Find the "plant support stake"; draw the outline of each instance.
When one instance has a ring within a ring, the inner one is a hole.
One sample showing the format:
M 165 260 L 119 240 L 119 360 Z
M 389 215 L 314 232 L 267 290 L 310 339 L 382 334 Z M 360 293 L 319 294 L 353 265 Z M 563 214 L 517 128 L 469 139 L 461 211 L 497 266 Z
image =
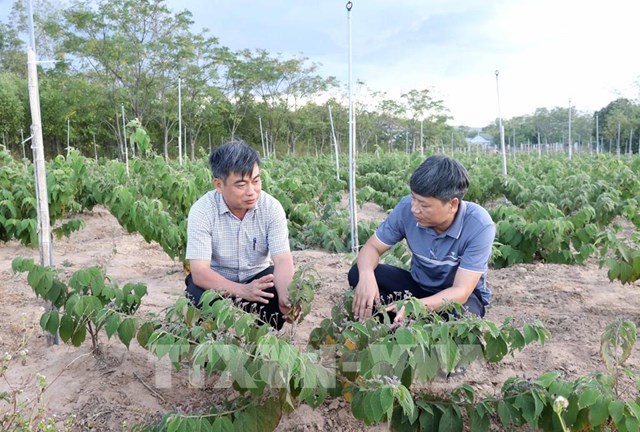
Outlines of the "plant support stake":
M 338 145 L 335 133 L 334 125 L 332 115 L 331 107 L 329 101 L 327 104 L 330 122 L 332 135 L 332 139 L 334 144 L 335 153 L 336 173 L 336 178 L 339 182 L 340 179 L 339 172 L 339 152 Z
M 353 112 L 352 89 L 352 61 L 351 38 L 351 18 L 350 13 L 353 5 L 350 0 L 346 5 L 348 21 L 348 75 L 349 111 L 349 197 L 350 217 L 351 239 L 351 248 L 353 253 L 357 253 L 359 248 L 358 241 L 358 235 L 355 178 L 356 171 L 355 146 L 355 117 Z
M 267 154 L 264 137 L 263 133 L 263 129 L 262 125 L 261 116 L 258 117 L 259 122 L 259 126 L 260 132 L 261 142 L 262 146 L 263 156 L 266 160 L 267 157 Z
M 505 141 L 504 130 L 500 110 L 500 99 L 498 78 L 499 74 L 499 70 L 495 71 L 496 82 L 497 96 L 498 112 L 498 116 L 500 136 L 501 147 L 502 159 L 502 174 L 505 178 L 507 175 L 507 167 L 506 154 Z
M 126 135 L 126 126 L 125 119 L 124 106 L 125 105 L 121 104 L 121 108 L 123 137 L 123 144 L 124 150 L 125 160 L 126 172 L 128 178 L 129 176 L 129 170 L 128 151 L 128 147 Z
M 178 145 L 178 152 L 179 162 L 182 166 L 182 148 L 181 144 L 182 128 L 181 103 L 181 75 L 178 75 L 178 129 L 179 133 L 177 147 Z
M 37 71 L 37 64 L 35 48 L 35 38 L 33 24 L 33 17 L 31 0 L 28 0 L 28 13 L 30 33 L 30 45 L 28 49 L 28 90 L 32 123 L 31 127 L 33 139 L 32 144 L 36 191 L 39 253 L 40 261 L 42 266 L 53 266 L 51 232 L 46 175 L 46 171 L 44 155 L 38 80 Z M 46 341 L 48 346 L 58 343 L 58 336 L 46 332 Z M 54 308 L 52 304 L 48 304 L 48 309 L 52 310 Z

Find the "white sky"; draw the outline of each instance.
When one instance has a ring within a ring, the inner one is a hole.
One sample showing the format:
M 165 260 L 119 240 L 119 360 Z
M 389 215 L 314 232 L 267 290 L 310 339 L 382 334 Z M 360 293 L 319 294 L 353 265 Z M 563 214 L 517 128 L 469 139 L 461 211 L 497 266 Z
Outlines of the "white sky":
M 569 102 L 579 111 L 596 111 L 621 95 L 635 100 L 640 93 L 635 83 L 640 75 L 640 56 L 637 49 L 639 37 L 640 2 L 632 0 L 611 0 L 604 2 L 567 0 L 352 0 L 351 23 L 352 70 L 354 83 L 359 78 L 373 91 L 382 91 L 394 98 L 411 89 L 432 88 L 454 115 L 453 124 L 484 126 L 498 118 L 498 108 L 495 69 L 499 70 L 500 110 L 503 118 L 532 113 L 539 107 L 568 106 Z M 323 76 L 335 75 L 345 86 L 348 81 L 348 19 L 344 1 L 326 0 L 169 0 L 168 5 L 174 10 L 189 9 L 193 14 L 197 29 L 205 27 L 225 45 L 233 49 L 263 48 L 270 52 L 293 56 L 301 53 L 312 61 L 322 63 L 320 71 Z
M 640 2 L 633 0 L 609 0 L 605 2 L 590 2 L 579 0 L 352 0 L 353 8 L 350 14 L 353 82 L 360 79 L 373 91 L 386 92 L 390 99 L 412 89 L 431 88 L 450 111 L 455 125 L 484 126 L 496 119 L 498 114 L 495 70 L 499 70 L 500 109 L 503 119 L 533 113 L 536 108 L 572 105 L 579 111 L 596 111 L 621 96 L 636 100 L 640 95 L 640 88 L 635 83 L 640 77 L 640 55 L 637 48 L 639 37 Z M 273 54 L 281 53 L 285 58 L 300 54 L 321 65 L 319 72 L 323 76 L 335 76 L 345 86 L 348 81 L 348 21 L 345 1 L 329 0 L 166 0 L 167 5 L 174 11 L 189 9 L 193 14 L 195 32 L 206 26 L 211 36 L 219 37 L 220 44 L 235 50 L 262 48 Z M 13 0 L 0 0 L 0 20 L 5 21 Z

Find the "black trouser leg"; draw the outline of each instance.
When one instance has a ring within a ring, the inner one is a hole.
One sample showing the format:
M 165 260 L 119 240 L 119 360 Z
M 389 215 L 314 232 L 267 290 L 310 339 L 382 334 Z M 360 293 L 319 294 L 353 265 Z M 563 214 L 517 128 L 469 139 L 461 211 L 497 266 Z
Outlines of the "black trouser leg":
M 403 294 L 407 292 L 419 298 L 418 291 L 420 288 L 408 271 L 397 267 L 385 264 L 379 264 L 374 271 L 374 275 L 377 281 L 382 303 L 387 304 L 396 300 L 402 298 Z M 355 264 L 350 270 L 348 274 L 348 279 L 350 287 L 355 287 L 359 281 L 359 272 Z
M 266 322 L 279 331 L 284 324 L 285 318 L 279 310 L 279 299 L 277 291 L 274 286 L 263 291 L 274 294 L 274 297 L 270 298 L 268 304 L 257 302 L 250 302 L 239 299 L 235 300 L 239 307 L 248 312 L 256 313 L 262 321 Z M 193 283 L 191 275 L 188 275 L 185 280 L 186 288 L 186 295 L 195 306 L 201 307 L 201 296 L 205 291 Z M 274 267 L 272 266 L 241 283 L 248 284 L 254 280 L 273 273 Z
M 392 303 L 397 300 L 401 299 L 407 292 L 413 294 L 419 287 L 409 272 L 397 267 L 385 264 L 379 264 L 374 271 L 375 276 L 379 291 L 381 303 L 384 305 Z M 359 281 L 359 274 L 357 266 L 353 265 L 348 274 L 348 278 L 349 284 L 352 288 L 356 287 Z M 395 312 L 386 312 L 389 316 L 392 323 L 396 316 Z M 375 315 L 379 321 L 382 321 L 383 315 L 379 313 Z
M 283 326 L 285 322 L 285 316 L 280 312 L 279 305 L 279 297 L 275 286 L 264 290 L 264 291 L 274 294 L 274 297 L 270 298 L 268 304 L 256 302 L 243 302 L 248 305 L 242 309 L 253 312 L 257 311 L 258 314 L 263 321 L 268 323 L 277 330 L 280 330 Z M 247 284 L 266 275 L 273 274 L 274 268 L 275 267 L 271 266 L 247 280 L 242 283 Z
M 393 266 L 385 264 L 379 264 L 373 272 L 377 281 L 382 303 L 387 304 L 399 299 L 408 293 L 417 298 L 424 298 L 434 294 L 426 291 L 414 280 L 409 271 Z M 475 290 L 464 305 L 467 311 L 480 317 L 484 317 L 485 309 Z M 356 264 L 350 270 L 348 274 L 348 279 L 350 287 L 355 287 L 359 280 L 359 274 Z

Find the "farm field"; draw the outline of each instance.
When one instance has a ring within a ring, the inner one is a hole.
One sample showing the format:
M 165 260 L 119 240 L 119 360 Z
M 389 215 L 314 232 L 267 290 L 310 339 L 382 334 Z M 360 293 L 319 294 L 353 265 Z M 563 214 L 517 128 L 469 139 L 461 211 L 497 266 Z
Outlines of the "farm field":
M 28 353 L 23 361 L 16 359 L 8 370 L 7 379 L 14 387 L 24 388 L 24 397 L 35 393 L 36 373 L 44 375 L 52 386 L 44 393 L 41 404 L 48 415 L 56 414 L 60 420 L 75 414 L 76 430 L 120 431 L 137 422 L 153 418 L 166 411 L 179 409 L 185 412 L 205 406 L 221 396 L 217 391 L 198 388 L 198 383 L 190 384 L 185 370 L 176 373 L 167 362 L 159 362 L 134 343 L 129 351 L 117 340 L 109 341 L 102 335 L 103 355 L 96 357 L 91 356 L 88 342 L 79 348 L 64 344 L 48 348 L 38 323 L 43 303 L 36 299 L 24 276 L 10 271 L 11 261 L 16 256 L 36 256 L 34 251 L 11 241 L 0 249 L 0 345 L 0 351 L 15 353 L 26 348 Z M 568 379 L 605 369 L 599 356 L 600 335 L 605 324 L 617 318 L 638 319 L 640 283 L 624 286 L 618 282 L 609 282 L 603 270 L 591 262 L 583 267 L 551 264 L 525 264 L 489 272 L 489 278 L 496 297 L 486 317 L 497 322 L 509 315 L 517 319 L 536 317 L 543 321 L 553 337 L 543 346 L 531 345 L 513 357 L 496 364 L 476 364 L 463 377 L 451 378 L 452 384 L 458 384 L 463 380 L 490 394 L 496 392 L 507 377 L 518 375 L 533 378 L 548 370 L 560 370 Z M 84 216 L 87 226 L 67 239 L 56 241 L 54 247 L 55 262 L 66 267 L 68 272 L 87 265 L 103 265 L 118 282 L 145 281 L 150 291 L 144 309 L 158 310 L 169 305 L 182 295 L 182 267 L 170 260 L 157 244 L 148 244 L 137 234 L 127 234 L 105 209 L 96 208 Z M 311 313 L 296 330 L 293 340 L 302 345 L 312 328 L 329 315 L 331 307 L 347 287 L 346 280 L 350 259 L 347 255 L 315 251 L 295 252 L 295 264 L 312 263 L 321 276 Z M 326 402 L 315 410 L 303 405 L 282 419 L 277 431 L 334 431 L 389 430 L 382 426 L 367 427 L 353 418 L 344 400 L 334 399 Z M 640 371 L 640 356 L 636 348 L 629 364 Z M 362 216 L 383 217 L 384 213 L 372 206 L 366 206 L 375 210 Z M 170 376 L 170 387 L 157 386 L 156 380 L 165 381 Z M 1 383 L 0 389 L 6 390 L 6 383 Z
M 462 376 L 436 377 L 431 383 L 410 387 L 415 397 L 424 393 L 445 395 L 466 382 L 480 398 L 501 398 L 503 384 L 513 377 L 534 381 L 548 371 L 558 371 L 558 378 L 571 381 L 607 369 L 600 355 L 601 335 L 609 323 L 622 319 L 639 324 L 640 297 L 633 237 L 637 231 L 637 180 L 629 176 L 634 164 L 602 158 L 601 163 L 590 165 L 593 171 L 563 176 L 562 170 L 576 168 L 556 159 L 540 162 L 533 158 L 522 163 L 519 177 L 499 185 L 488 164 L 477 163 L 470 172 L 476 184 L 469 197 L 487 205 L 499 227 L 494 262 L 487 278 L 495 296 L 485 318 L 498 324 L 510 316 L 515 328 L 538 319 L 551 335 L 543 345 L 535 341 L 496 362 L 474 362 Z M 57 419 L 56 427 L 64 431 L 64 421 L 75 415 L 72 430 L 129 431 L 134 425 L 157 421 L 169 411 L 192 416 L 238 395 L 217 375 L 205 379 L 187 360 L 177 372 L 166 357 L 161 359 L 132 340 L 128 350 L 114 335 L 109 341 L 104 331 L 99 335 L 100 354 L 93 356 L 89 339 L 75 347 L 65 344 L 47 348 L 39 323 L 44 303 L 37 299 L 24 274 L 10 270 L 15 257 L 37 257 L 37 250 L 27 247 L 29 224 L 13 222 L 15 239 L 6 239 L 0 250 L 0 352 L 9 354 L 0 391 L 18 393 L 22 415 Z M 57 227 L 74 219 L 83 221 L 53 243 L 53 261 L 63 280 L 77 271 L 97 264 L 117 284 L 143 282 L 148 290 L 136 317 L 160 315 L 183 297 L 184 273 L 181 261 L 181 214 L 206 181 L 194 182 L 207 170 L 194 164 L 183 171 L 163 165 L 161 161 L 133 162 L 131 179 L 124 180 L 122 165 L 96 165 L 75 155 L 52 162 L 53 174 L 59 179 L 52 208 L 58 209 Z M 309 314 L 294 328 L 288 324 L 279 336 L 303 351 L 310 336 L 332 312 L 348 288 L 345 277 L 354 256 L 347 252 L 343 184 L 331 181 L 330 160 L 316 168 L 305 160 L 292 170 L 274 161 L 265 167 L 265 187 L 281 199 L 289 215 L 296 268 L 308 264 L 317 272 L 317 285 Z M 375 158 L 363 160 L 358 197 L 361 234 L 365 239 L 406 187 L 402 166 L 416 161 L 401 157 L 386 162 Z M 368 426 L 354 417 L 352 403 L 341 397 L 325 397 L 316 408 L 296 400 L 295 409 L 281 414 L 275 431 L 335 431 L 388 430 L 386 423 Z M 608 238 L 610 258 L 601 269 L 595 244 Z M 619 398 L 637 398 L 634 382 L 621 378 Z M 184 192 L 178 205 L 164 202 L 176 194 L 161 188 L 175 183 Z M 626 363 L 632 373 L 640 372 L 640 356 L 635 346 Z M 540 185 L 531 181 L 544 162 L 548 164 Z M 47 388 L 38 400 L 39 374 L 45 377 Z M 608 163 L 615 168 L 615 173 L 596 178 Z M 152 172 L 158 177 L 147 183 L 139 181 Z M 144 220 L 160 224 L 160 231 L 143 224 Z M 0 403 L 1 415 L 16 409 Z M 139 193 L 136 205 L 129 200 Z M 491 428 L 500 428 L 494 417 Z M 7 191 L 18 192 L 20 184 Z M 311 175 L 303 170 L 319 170 Z M 401 253 L 392 258 L 402 261 Z M 320 183 L 308 184 L 306 178 Z

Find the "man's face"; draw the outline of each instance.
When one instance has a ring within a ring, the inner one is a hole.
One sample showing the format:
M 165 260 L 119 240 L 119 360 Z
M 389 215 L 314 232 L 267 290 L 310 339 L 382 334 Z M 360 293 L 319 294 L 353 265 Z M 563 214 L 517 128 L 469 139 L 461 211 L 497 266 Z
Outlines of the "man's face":
M 459 198 L 454 198 L 449 201 L 445 202 L 433 197 L 427 197 L 421 196 L 412 192 L 411 211 L 420 226 L 434 228 L 441 233 L 453 223 L 459 204 Z
M 260 168 L 256 163 L 251 174 L 243 176 L 238 173 L 231 173 L 224 182 L 219 178 L 214 179 L 214 185 L 218 191 L 222 194 L 226 204 L 233 213 L 241 217 L 245 214 L 247 210 L 254 208 L 261 192 L 261 187 Z

